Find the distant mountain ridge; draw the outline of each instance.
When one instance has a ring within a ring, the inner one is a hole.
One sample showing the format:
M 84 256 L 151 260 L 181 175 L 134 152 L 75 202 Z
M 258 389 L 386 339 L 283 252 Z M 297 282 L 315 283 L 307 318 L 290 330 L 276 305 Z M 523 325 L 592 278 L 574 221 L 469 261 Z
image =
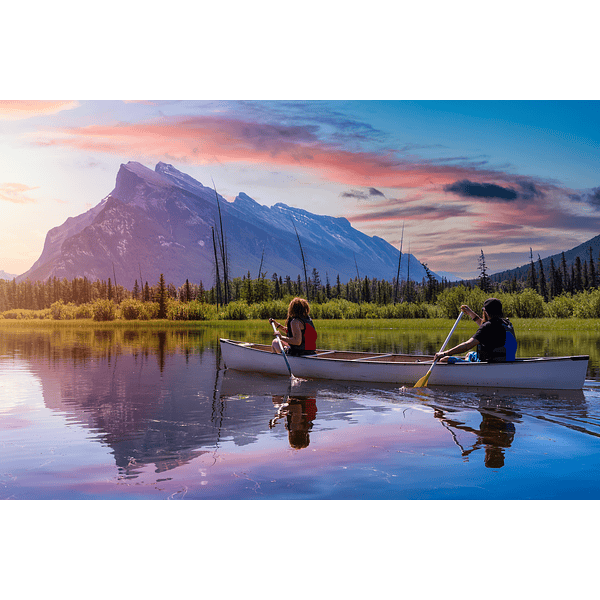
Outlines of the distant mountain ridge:
M 214 282 L 214 257 L 212 229 L 218 222 L 216 192 L 168 164 L 159 161 L 154 171 L 136 162 L 129 162 L 120 166 L 114 190 L 89 211 L 72 218 L 48 232 L 42 253 L 34 265 L 16 280 L 45 280 L 50 277 L 65 278 L 86 277 L 91 280 L 112 278 L 116 283 L 131 289 L 136 281 L 155 283 L 163 273 L 168 284 L 182 285 L 186 279 L 210 287 Z M 262 260 L 262 271 L 270 278 L 274 272 L 281 276 L 303 277 L 302 263 L 294 225 L 298 231 L 310 274 L 316 268 L 323 283 L 328 276 L 333 285 L 338 275 L 345 282 L 359 275 L 391 281 L 397 274 L 399 250 L 378 236 L 371 237 L 353 228 L 347 219 L 318 215 L 280 203 L 270 207 L 260 205 L 243 191 L 232 203 L 219 196 L 232 278 L 249 274 L 255 279 Z M 414 256 L 403 253 L 400 278 L 406 279 L 410 258 L 410 279 L 419 282 L 427 276 L 424 268 Z
M 564 251 L 565 261 L 569 269 L 579 256 L 582 265 L 586 260 L 589 264 L 590 252 L 590 246 L 592 249 L 592 255 L 595 265 L 598 265 L 600 261 L 600 234 L 570 250 Z M 517 280 L 526 278 L 529 272 L 530 266 L 530 262 L 525 265 L 493 274 L 489 276 L 493 282 L 500 282 L 516 278 Z M 561 265 L 563 251 L 541 259 L 546 278 L 550 270 L 551 260 L 557 269 Z M 538 268 L 538 256 L 534 252 L 533 257 L 536 268 Z
M 0 279 L 9 280 L 11 280 L 17 277 L 16 275 L 9 274 L 4 271 L 5 270 L 0 270 Z

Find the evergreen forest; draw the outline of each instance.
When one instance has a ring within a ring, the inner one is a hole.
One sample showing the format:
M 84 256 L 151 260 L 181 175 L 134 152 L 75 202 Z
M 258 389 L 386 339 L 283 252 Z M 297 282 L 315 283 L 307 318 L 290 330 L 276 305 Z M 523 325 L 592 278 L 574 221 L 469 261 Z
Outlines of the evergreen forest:
M 166 282 L 163 275 L 153 284 L 136 280 L 130 290 L 110 280 L 91 281 L 86 278 L 65 279 L 51 278 L 45 281 L 0 280 L 0 319 L 92 319 L 97 321 L 166 319 L 193 321 L 227 319 L 285 318 L 290 299 L 296 296 L 306 297 L 311 302 L 311 314 L 315 319 L 384 318 L 455 318 L 461 304 L 467 304 L 479 313 L 483 302 L 490 294 L 502 299 L 506 317 L 541 318 L 600 318 L 600 295 L 598 271 L 590 248 L 588 258 L 582 262 L 579 257 L 569 266 L 563 256 L 559 265 L 551 261 L 549 271 L 545 272 L 541 259 L 534 261 L 531 255 L 527 277 L 498 280 L 488 274 L 483 249 L 478 260 L 479 278 L 469 281 L 453 282 L 437 280 L 424 263 L 427 277 L 420 282 L 394 279 L 390 281 L 360 276 L 341 284 L 339 276 L 332 283 L 326 273 L 324 280 L 316 269 L 294 279 L 273 274 L 269 279 L 264 272 L 254 279 L 249 272 L 245 276 L 228 279 L 225 269 L 207 290 L 201 282 L 186 282 L 178 287 Z

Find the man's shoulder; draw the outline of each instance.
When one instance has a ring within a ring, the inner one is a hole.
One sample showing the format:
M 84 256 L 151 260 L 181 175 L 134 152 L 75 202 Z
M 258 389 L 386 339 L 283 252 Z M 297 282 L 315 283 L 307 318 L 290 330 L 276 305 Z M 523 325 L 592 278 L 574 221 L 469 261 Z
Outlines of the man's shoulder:
M 478 328 L 478 331 L 480 331 L 492 328 L 493 326 L 493 325 L 492 321 L 485 321 L 485 322 L 481 324 Z
M 495 324 L 491 321 L 486 321 L 480 325 L 473 337 L 476 339 L 482 335 L 487 335 L 492 334 L 495 329 Z

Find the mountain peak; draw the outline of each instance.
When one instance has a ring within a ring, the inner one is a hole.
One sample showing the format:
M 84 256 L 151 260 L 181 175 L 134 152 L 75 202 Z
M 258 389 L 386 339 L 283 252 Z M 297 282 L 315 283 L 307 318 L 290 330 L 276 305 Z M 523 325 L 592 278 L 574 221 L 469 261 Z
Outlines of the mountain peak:
M 240 192 L 236 197 L 234 201 L 235 202 L 240 201 L 243 203 L 251 206 L 258 205 L 258 203 L 252 198 L 245 193 L 244 192 Z
M 169 179 L 157 173 L 137 162 L 130 162 L 121 165 L 117 175 L 115 187 L 111 195 L 120 199 L 126 202 L 132 201 L 140 205 L 137 190 L 149 187 L 153 189 L 162 188 L 168 188 L 171 184 Z
M 170 164 L 162 162 L 158 162 L 155 168 L 156 173 L 166 177 L 171 183 L 184 190 L 196 195 L 205 194 L 208 189 L 199 182 L 192 177 L 178 170 Z
M 137 176 L 151 183 L 162 185 L 165 185 L 167 182 L 161 174 L 154 171 L 138 162 L 130 161 L 124 165 L 122 163 L 118 176 L 124 170 Z

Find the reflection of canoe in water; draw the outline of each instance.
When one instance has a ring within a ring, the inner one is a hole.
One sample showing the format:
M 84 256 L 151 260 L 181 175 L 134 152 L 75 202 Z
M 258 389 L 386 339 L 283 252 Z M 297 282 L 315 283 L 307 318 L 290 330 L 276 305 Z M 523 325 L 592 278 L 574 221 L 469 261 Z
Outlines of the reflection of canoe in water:
M 584 385 L 589 356 L 571 356 L 567 357 L 542 357 L 520 358 L 513 362 L 499 363 L 474 363 L 462 362 L 451 364 L 437 364 L 429 379 L 428 385 L 492 387 L 535 389 L 581 389 Z M 434 357 L 427 356 L 343 351 L 317 350 L 317 355 L 300 357 L 287 356 L 294 376 L 302 378 L 404 384 L 412 385 L 427 373 Z M 289 376 L 286 364 L 281 356 L 272 352 L 270 345 L 257 344 L 221 339 L 220 344 L 225 366 L 229 369 Z
M 567 390 L 560 389 L 495 387 L 487 386 L 448 386 L 438 385 L 434 387 L 414 388 L 410 385 L 401 387 L 396 383 L 370 382 L 312 379 L 291 379 L 270 374 L 227 369 L 220 379 L 216 391 L 220 398 L 244 398 L 248 396 L 270 397 L 275 396 L 323 397 L 341 399 L 351 398 L 355 400 L 376 390 L 378 401 L 400 402 L 409 401 L 414 398 L 433 403 L 431 406 L 446 410 L 453 408 L 473 408 L 474 404 L 480 409 L 502 406 L 513 407 L 515 400 L 523 400 L 529 405 L 533 400 L 536 406 L 544 406 L 553 410 L 569 408 L 574 409 L 581 408 L 585 402 L 584 390 L 580 388 Z

